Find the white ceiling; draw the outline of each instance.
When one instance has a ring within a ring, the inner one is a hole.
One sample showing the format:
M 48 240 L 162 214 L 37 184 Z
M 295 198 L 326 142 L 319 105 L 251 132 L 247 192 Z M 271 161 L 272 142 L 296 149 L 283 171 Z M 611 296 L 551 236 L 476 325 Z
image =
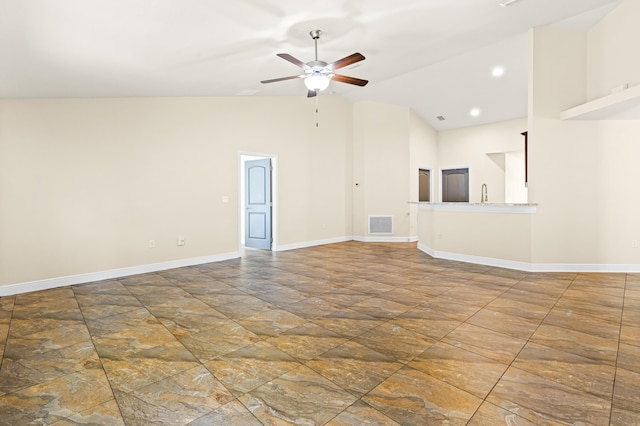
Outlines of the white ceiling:
M 325 0 L 319 1 L 279 0 L 0 0 L 0 98 L 208 96 L 242 96 L 307 95 L 301 79 L 263 85 L 258 81 L 299 74 L 300 68 L 274 55 L 286 52 L 306 62 L 314 58 L 313 42 L 308 33 L 315 28 L 323 31 L 318 47 L 320 60 L 331 62 L 358 51 L 368 59 L 338 71 L 342 74 L 370 80 L 365 88 L 334 82 L 320 97 L 337 93 L 353 100 L 371 100 L 411 107 L 438 131 L 527 116 L 527 31 L 530 27 L 553 24 L 587 30 L 622 0 L 520 0 L 507 7 L 498 6 L 502 0 Z M 506 69 L 503 78 L 491 77 L 491 69 L 498 64 Z M 470 108 L 481 109 L 480 117 L 470 117 Z M 441 114 L 445 121 L 435 119 Z

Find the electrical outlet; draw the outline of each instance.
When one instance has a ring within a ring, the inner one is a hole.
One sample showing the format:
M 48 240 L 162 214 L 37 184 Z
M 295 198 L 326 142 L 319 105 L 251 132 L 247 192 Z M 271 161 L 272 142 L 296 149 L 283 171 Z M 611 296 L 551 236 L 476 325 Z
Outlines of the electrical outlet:
M 149 248 L 154 248 L 156 247 L 156 243 L 155 240 L 149 240 Z
M 177 245 L 180 246 L 184 246 L 185 244 L 185 237 L 183 236 L 178 236 L 177 241 Z
M 639 240 L 635 239 L 633 240 L 632 240 L 631 244 L 632 248 L 640 248 L 640 244 Z

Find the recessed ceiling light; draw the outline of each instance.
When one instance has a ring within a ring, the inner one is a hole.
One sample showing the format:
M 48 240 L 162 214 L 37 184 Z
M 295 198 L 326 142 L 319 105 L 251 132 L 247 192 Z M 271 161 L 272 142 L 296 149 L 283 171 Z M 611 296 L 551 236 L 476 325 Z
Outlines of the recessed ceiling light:
M 504 68 L 500 66 L 497 66 L 492 69 L 492 75 L 495 77 L 501 77 L 504 73 Z
M 470 110 L 470 114 L 472 117 L 476 117 L 480 115 L 480 109 L 476 108 L 474 108 Z

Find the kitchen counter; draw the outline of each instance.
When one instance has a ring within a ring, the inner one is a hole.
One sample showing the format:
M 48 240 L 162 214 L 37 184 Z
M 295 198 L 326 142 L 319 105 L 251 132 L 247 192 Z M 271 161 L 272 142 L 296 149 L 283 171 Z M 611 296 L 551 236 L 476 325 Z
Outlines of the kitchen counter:
M 418 248 L 436 258 L 447 259 L 524 270 L 529 270 L 531 266 L 531 224 L 537 210 L 537 204 L 497 203 L 418 203 Z
M 419 210 L 446 211 L 471 212 L 511 213 L 528 214 L 536 213 L 537 209 L 537 204 L 523 203 L 461 203 L 457 202 L 437 203 L 432 203 L 422 202 L 417 204 L 419 205 Z

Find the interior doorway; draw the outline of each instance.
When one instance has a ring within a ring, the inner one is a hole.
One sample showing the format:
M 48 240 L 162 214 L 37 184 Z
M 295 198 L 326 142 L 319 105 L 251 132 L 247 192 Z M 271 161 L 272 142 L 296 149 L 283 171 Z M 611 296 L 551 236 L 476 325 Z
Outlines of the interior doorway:
M 431 170 L 427 169 L 419 168 L 419 193 L 418 202 L 431 202 Z
M 268 154 L 246 153 L 239 153 L 239 221 L 240 225 L 239 234 L 239 246 L 243 249 L 248 247 L 269 250 L 277 250 L 277 156 Z
M 469 202 L 469 168 L 458 168 L 456 169 L 442 169 L 442 202 Z

